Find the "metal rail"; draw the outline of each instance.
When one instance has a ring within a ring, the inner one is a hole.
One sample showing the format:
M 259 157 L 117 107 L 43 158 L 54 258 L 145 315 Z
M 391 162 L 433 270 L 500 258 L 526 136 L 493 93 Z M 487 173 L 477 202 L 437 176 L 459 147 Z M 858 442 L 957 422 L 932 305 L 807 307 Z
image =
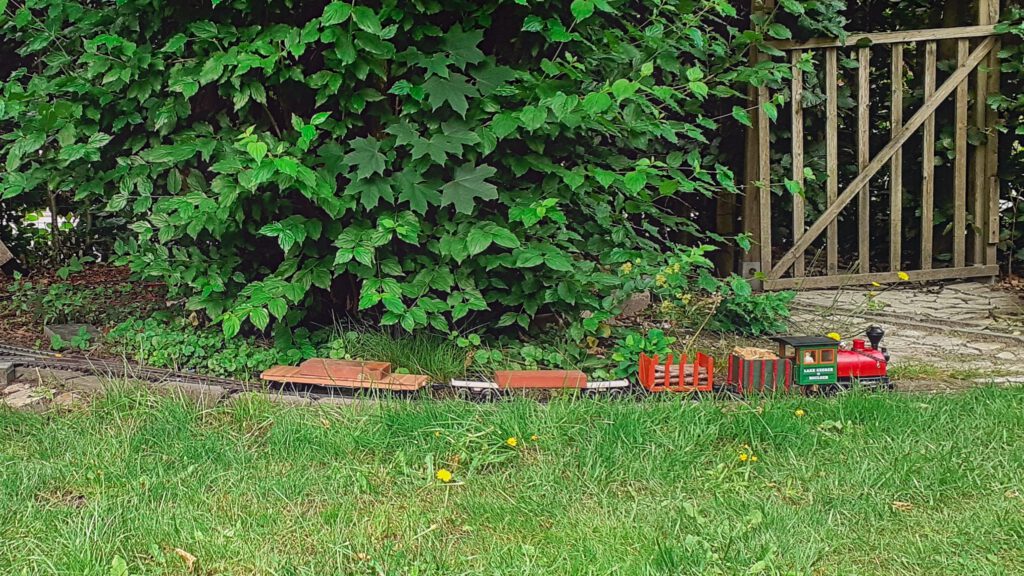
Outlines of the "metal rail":
M 0 361 L 10 362 L 20 367 L 67 371 L 96 376 L 123 377 L 152 382 L 163 382 L 172 381 L 211 386 L 220 386 L 232 393 L 242 392 L 250 388 L 246 383 L 231 379 L 132 364 L 125 361 L 65 356 L 49 352 L 0 344 Z

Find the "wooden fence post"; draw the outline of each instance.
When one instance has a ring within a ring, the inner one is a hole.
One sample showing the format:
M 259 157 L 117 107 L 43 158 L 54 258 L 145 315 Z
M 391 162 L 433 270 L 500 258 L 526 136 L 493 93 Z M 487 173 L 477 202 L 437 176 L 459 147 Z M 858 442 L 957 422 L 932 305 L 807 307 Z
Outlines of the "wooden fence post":
M 759 129 L 760 110 L 754 117 L 753 126 L 747 128 L 744 177 L 745 183 L 743 206 L 743 230 L 753 238 L 753 247 L 743 255 L 741 273 L 745 277 L 752 277 L 751 272 L 768 272 L 763 260 L 763 251 L 771 249 L 769 237 L 766 247 L 762 233 L 763 227 L 761 220 L 763 198 L 758 183 L 761 177 L 761 143 L 763 139 Z M 751 23 L 754 17 L 767 14 L 775 8 L 776 0 L 751 0 Z M 759 103 L 760 90 L 752 86 L 748 90 L 748 105 L 752 106 Z M 749 58 L 752 65 L 760 61 L 762 55 L 752 47 Z

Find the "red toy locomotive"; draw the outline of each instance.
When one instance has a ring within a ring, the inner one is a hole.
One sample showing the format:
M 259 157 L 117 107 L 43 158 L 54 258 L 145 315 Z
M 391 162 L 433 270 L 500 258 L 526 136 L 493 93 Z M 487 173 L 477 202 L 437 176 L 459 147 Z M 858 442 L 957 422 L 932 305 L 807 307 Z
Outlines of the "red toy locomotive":
M 730 356 L 727 374 L 727 388 L 740 394 L 753 394 L 783 392 L 831 393 L 859 386 L 872 389 L 892 389 L 887 372 L 890 357 L 886 349 L 880 346 L 884 332 L 879 326 L 871 326 L 866 333 L 870 346 L 862 339 L 854 339 L 849 349 L 843 348 L 837 340 L 824 337 L 777 337 L 772 339 L 779 344 L 778 359 L 747 359 L 737 355 Z

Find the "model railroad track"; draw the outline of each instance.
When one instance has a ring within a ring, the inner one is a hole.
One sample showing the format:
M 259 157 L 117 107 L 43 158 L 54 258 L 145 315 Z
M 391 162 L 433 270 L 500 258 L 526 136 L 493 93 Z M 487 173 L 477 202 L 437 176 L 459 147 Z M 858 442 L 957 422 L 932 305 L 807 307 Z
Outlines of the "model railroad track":
M 231 379 L 131 364 L 121 360 L 88 358 L 64 355 L 43 351 L 0 344 L 0 362 L 10 362 L 19 367 L 66 371 L 102 377 L 115 377 L 128 378 L 150 382 L 165 382 L 174 381 L 202 385 L 223 387 L 230 393 L 237 393 L 248 389 L 246 383 Z

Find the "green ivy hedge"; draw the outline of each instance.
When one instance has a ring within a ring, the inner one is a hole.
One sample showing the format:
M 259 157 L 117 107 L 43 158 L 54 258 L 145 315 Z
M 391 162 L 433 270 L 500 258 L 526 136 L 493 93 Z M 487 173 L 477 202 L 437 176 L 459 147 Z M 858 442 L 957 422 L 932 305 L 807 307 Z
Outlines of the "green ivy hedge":
M 701 231 L 691 207 L 694 200 L 737 192 L 733 172 L 721 163 L 720 134 L 730 128 L 737 136 L 752 114 L 739 106 L 750 84 L 775 83 L 789 73 L 785 64 L 747 65 L 749 45 L 791 34 L 781 25 L 762 22 L 752 30 L 728 0 L 496 0 L 268 1 L 68 0 L 0 0 L 0 157 L 6 162 L 0 183 L 5 212 L 49 203 L 119 230 L 113 251 L 140 277 L 162 280 L 194 310 L 203 310 L 231 336 L 244 327 L 293 326 L 308 313 L 373 311 L 385 325 L 453 331 L 482 324 L 527 326 L 542 311 L 578 319 L 584 311 L 611 314 L 622 298 L 620 264 L 637 260 L 657 265 L 681 242 L 725 241 Z M 788 0 L 782 6 L 806 18 L 802 4 Z

